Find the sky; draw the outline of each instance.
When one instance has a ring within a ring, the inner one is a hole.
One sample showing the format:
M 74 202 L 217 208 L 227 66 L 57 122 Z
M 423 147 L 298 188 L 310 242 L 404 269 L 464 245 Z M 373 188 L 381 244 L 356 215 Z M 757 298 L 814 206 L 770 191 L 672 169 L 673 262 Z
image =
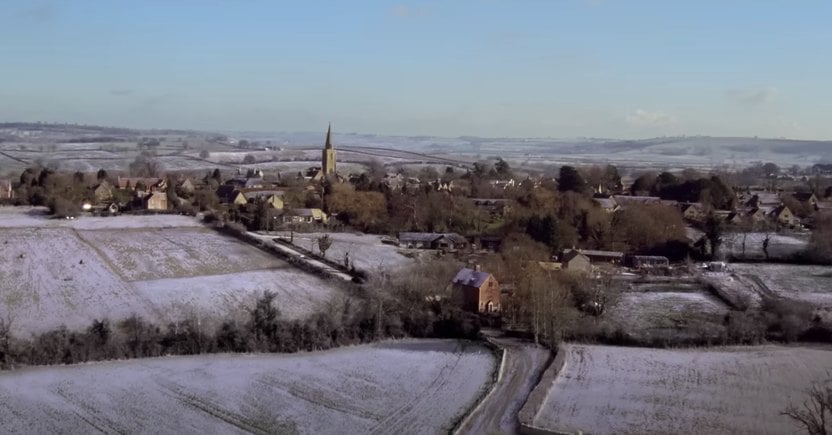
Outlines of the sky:
M 331 121 L 335 131 L 401 135 L 570 138 L 575 137 L 642 138 L 670 135 L 746 136 L 832 139 L 832 25 L 832 0 L 502 0 L 372 1 L 162 0 L 118 1 L 0 0 L 0 121 L 67 122 L 145 128 L 175 128 L 233 131 L 323 131 Z

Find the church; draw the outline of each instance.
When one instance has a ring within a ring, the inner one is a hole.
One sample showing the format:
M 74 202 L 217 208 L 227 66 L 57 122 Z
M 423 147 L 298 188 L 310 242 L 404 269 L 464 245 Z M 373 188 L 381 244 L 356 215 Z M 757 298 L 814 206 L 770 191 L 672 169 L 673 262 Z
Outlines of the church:
M 331 132 L 331 125 L 330 123 L 326 136 L 324 148 L 322 151 L 322 157 L 321 166 L 308 168 L 303 178 L 310 181 L 319 182 L 330 176 L 337 176 L 336 167 L 336 151 L 332 143 Z M 302 174 L 298 174 L 300 178 Z
M 336 175 L 336 151 L 332 145 L 331 136 L 331 125 L 330 123 L 327 133 L 326 137 L 325 146 L 322 155 L 322 171 L 324 176 Z

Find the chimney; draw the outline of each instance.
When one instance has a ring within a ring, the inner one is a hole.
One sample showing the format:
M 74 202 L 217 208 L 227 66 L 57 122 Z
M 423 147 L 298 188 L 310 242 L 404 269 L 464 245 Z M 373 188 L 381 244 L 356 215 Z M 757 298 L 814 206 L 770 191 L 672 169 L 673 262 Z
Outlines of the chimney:
M 474 266 L 474 270 L 477 272 L 480 272 L 481 271 L 481 267 L 480 264 L 475 264 Z

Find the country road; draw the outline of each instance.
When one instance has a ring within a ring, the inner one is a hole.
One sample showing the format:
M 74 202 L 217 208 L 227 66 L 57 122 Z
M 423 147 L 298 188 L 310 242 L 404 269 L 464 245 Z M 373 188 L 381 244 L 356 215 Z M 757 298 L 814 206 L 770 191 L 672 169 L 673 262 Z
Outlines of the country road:
M 505 365 L 501 367 L 502 373 L 497 383 L 482 402 L 468 415 L 455 434 L 519 434 L 519 425 L 518 414 L 532 390 L 536 385 L 549 360 L 550 354 L 549 350 L 519 339 L 500 336 L 496 331 L 482 331 L 489 336 L 489 341 L 505 349 Z

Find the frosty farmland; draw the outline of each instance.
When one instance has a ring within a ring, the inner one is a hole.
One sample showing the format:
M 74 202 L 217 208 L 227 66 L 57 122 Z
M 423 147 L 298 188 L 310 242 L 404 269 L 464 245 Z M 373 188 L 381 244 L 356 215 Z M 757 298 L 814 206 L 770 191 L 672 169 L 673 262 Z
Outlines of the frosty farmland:
M 485 347 L 457 341 L 421 340 L 383 343 L 305 354 L 283 355 L 221 355 L 146 359 L 49 368 L 38 368 L 0 373 L 0 419 L 3 423 L 3 431 L 47 433 L 63 432 L 86 433 L 94 431 L 124 433 L 314 433 L 318 434 L 387 433 L 447 433 L 487 386 L 495 366 L 493 355 Z
M 286 318 L 301 318 L 314 312 L 339 291 L 331 284 L 296 269 L 255 248 L 201 227 L 195 220 L 179 216 L 156 216 L 101 218 L 86 218 L 73 221 L 49 220 L 39 215 L 37 209 L 23 211 L 0 210 L 0 315 L 11 321 L 13 333 L 26 335 L 52 329 L 64 325 L 71 329 L 84 328 L 94 319 L 108 318 L 117 320 L 135 313 L 151 321 L 164 322 L 183 315 L 193 315 L 204 318 L 221 316 L 250 305 L 260 291 L 270 290 L 276 293 L 281 312 Z
M 780 413 L 791 401 L 802 400 L 811 380 L 823 377 L 832 365 L 832 351 L 811 348 L 771 346 L 670 350 L 581 345 L 563 345 L 563 365 L 555 379 L 541 382 L 537 388 L 546 397 L 538 403 L 527 403 L 525 411 L 530 411 L 531 417 L 527 424 L 549 430 L 573 432 L 580 430 L 592 433 L 698 433 L 721 434 L 746 433 L 764 434 L 795 433 L 799 427 Z M 556 363 L 548 370 L 557 370 Z

